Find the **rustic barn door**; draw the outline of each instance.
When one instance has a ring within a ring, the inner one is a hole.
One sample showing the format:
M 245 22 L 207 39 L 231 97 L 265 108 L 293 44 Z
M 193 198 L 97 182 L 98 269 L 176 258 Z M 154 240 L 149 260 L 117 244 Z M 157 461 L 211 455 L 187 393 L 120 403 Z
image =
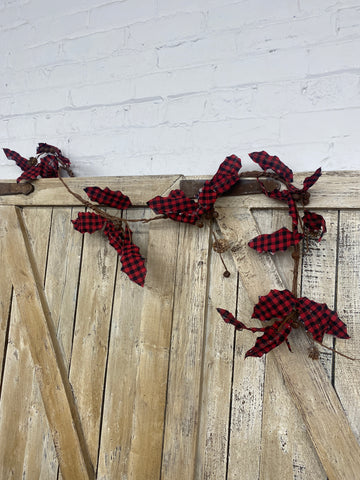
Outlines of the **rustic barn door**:
M 255 339 L 246 332 L 236 332 L 222 321 L 215 307 L 227 308 L 248 324 L 256 296 L 289 284 L 289 259 L 284 253 L 272 258 L 253 255 L 246 244 L 259 230 L 266 233 L 287 223 L 286 211 L 263 196 L 228 197 L 218 200 L 219 222 L 201 229 L 168 221 L 135 224 L 134 235 L 148 264 L 145 288 L 132 284 L 121 271 L 116 253 L 99 233 L 82 236 L 73 229 L 70 221 L 81 208 L 56 179 L 36 181 L 34 194 L 0 197 L 0 230 L 2 274 L 0 278 L 0 479 L 132 479 L 137 480 L 242 479 L 353 479 L 360 475 L 359 435 L 360 379 L 358 364 L 323 350 L 320 363 L 307 359 L 307 342 L 296 331 L 292 342 L 294 354 L 280 347 L 265 358 L 244 360 L 244 353 Z M 336 349 L 353 357 L 359 356 L 360 332 L 360 250 L 360 175 L 325 175 L 314 188 L 311 205 L 324 215 L 329 229 L 325 239 L 302 258 L 301 293 L 335 308 L 348 326 L 351 340 L 335 342 Z M 67 181 L 79 194 L 84 186 L 95 185 L 124 191 L 137 207 L 127 213 L 134 218 L 151 216 L 145 201 L 179 186 L 180 176 L 167 177 L 72 179 Z M 232 276 L 224 278 L 221 260 L 211 247 L 213 232 L 230 240 L 232 248 L 223 255 Z

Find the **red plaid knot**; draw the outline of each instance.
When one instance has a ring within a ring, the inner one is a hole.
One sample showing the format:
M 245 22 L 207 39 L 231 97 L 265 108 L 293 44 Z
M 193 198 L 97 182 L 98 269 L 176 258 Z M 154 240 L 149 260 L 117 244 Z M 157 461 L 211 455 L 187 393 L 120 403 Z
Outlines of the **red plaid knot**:
M 106 205 L 110 207 L 119 209 L 123 210 L 128 208 L 131 206 L 131 202 L 128 196 L 124 195 L 121 191 L 113 191 L 108 188 L 102 189 L 98 187 L 88 187 L 84 189 L 90 200 L 97 202 L 99 204 Z
M 267 252 L 274 253 L 278 251 L 283 251 L 290 247 L 298 244 L 303 238 L 303 234 L 296 231 L 293 232 L 284 227 L 279 230 L 270 234 L 263 234 L 256 237 L 249 242 L 248 245 L 260 253 Z
M 271 156 L 265 151 L 261 151 L 259 152 L 254 152 L 249 154 L 250 157 L 254 162 L 258 163 L 261 168 L 265 171 L 269 169 L 273 171 L 282 178 L 288 183 L 293 182 L 293 174 L 292 170 L 288 167 L 276 156 Z

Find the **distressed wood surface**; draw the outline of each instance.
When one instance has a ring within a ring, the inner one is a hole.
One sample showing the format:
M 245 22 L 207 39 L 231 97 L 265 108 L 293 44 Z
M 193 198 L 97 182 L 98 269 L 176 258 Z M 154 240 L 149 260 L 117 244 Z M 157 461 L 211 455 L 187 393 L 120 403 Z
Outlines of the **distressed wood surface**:
M 358 441 L 360 442 L 360 337 L 360 261 L 360 210 L 355 211 L 341 211 L 339 217 L 338 277 L 336 301 L 339 315 L 347 325 L 350 339 L 345 341 L 336 338 L 335 348 L 342 353 L 359 360 L 353 362 L 336 354 L 334 361 L 334 383 L 352 428 Z
M 305 350 L 310 343 L 294 330 L 290 338 L 294 353 L 290 354 L 284 345 L 260 359 L 244 358 L 244 353 L 256 342 L 252 332 L 237 331 L 223 322 L 215 308 L 226 308 L 248 325 L 255 323 L 250 316 L 258 295 L 291 283 L 291 260 L 285 251 L 274 256 L 260 255 L 248 248 L 247 241 L 258 233 L 269 233 L 289 221 L 284 205 L 263 196 L 252 195 L 219 199 L 216 207 L 226 220 L 220 219 L 221 230 L 232 242 L 232 248 L 223 255 L 231 274 L 230 278 L 223 278 L 223 264 L 211 248 L 210 229 L 176 224 L 170 220 L 132 225 L 134 239 L 147 259 L 148 276 L 144 289 L 134 285 L 121 271 L 121 265 L 115 251 L 107 245 L 101 233 L 83 236 L 74 230 L 70 221 L 80 209 L 74 200 L 60 192 L 58 180 L 36 180 L 37 197 L 22 197 L 29 207 L 22 209 L 27 238 L 39 273 L 38 288 L 45 279 L 46 302 L 51 310 L 51 340 L 57 335 L 55 371 L 61 364 L 62 380 L 74 391 L 73 412 L 78 409 L 86 444 L 98 479 L 187 479 L 265 480 L 296 478 L 303 480 L 355 479 L 359 467 L 359 450 L 348 424 L 358 438 L 360 429 L 358 417 L 360 391 L 358 362 L 351 362 L 321 347 L 320 363 L 308 359 Z M 0 394 L 0 478 L 67 478 L 57 473 L 56 449 L 61 452 L 52 414 L 60 415 L 58 407 L 51 413 L 43 407 L 44 385 L 34 364 L 26 331 L 14 297 L 11 303 L 11 287 L 6 274 L 1 291 L 0 360 L 3 364 Z M 310 207 L 326 217 L 328 232 L 302 259 L 301 294 L 337 309 L 339 315 L 348 325 L 351 341 L 336 340 L 335 347 L 347 355 L 358 356 L 359 348 L 359 223 L 359 173 L 341 172 L 337 174 L 324 174 L 314 187 Z M 80 193 L 83 187 L 96 184 L 122 190 L 140 205 L 156 194 L 165 195 L 179 186 L 180 176 L 159 177 L 68 179 Z M 140 207 L 125 213 L 133 218 L 152 216 L 150 209 Z M 0 203 L 16 204 L 20 197 L 0 197 Z M 240 207 L 253 208 L 255 221 Z M 294 182 L 299 186 L 306 174 L 297 174 Z M 3 262 L 9 259 L 8 249 L 2 248 Z M 13 244 L 9 253 L 17 260 L 18 254 Z M 335 393 L 324 372 L 322 366 L 337 389 Z M 7 233 L 2 214 L 1 236 Z M 57 207 L 47 207 L 56 196 Z M 214 225 L 215 232 L 221 237 L 221 231 Z M 332 347 L 332 336 L 325 343 Z
M 320 363 L 309 359 L 307 352 L 309 343 L 303 335 L 292 335 L 292 342 L 293 356 L 286 352 L 284 345 L 273 351 L 273 355 L 284 378 L 286 386 L 303 417 L 312 441 L 328 477 L 332 479 L 344 478 L 348 479 L 355 478 L 360 470 L 360 448 L 356 440 L 340 402 Z M 248 240 L 259 234 L 259 230 L 251 212 L 247 209 L 235 211 L 217 209 L 221 212 L 218 221 L 225 237 L 230 239 L 233 245 L 231 249 L 233 256 L 251 300 L 255 304 L 259 295 L 266 294 L 273 288 L 283 289 L 285 283 L 270 256 L 249 252 L 246 246 Z
M 203 343 L 207 298 L 207 288 L 209 241 L 210 232 L 207 226 L 201 229 L 187 225 L 181 225 L 177 258 L 177 268 L 175 284 L 176 289 L 173 310 L 173 319 L 166 413 L 166 423 L 164 437 L 162 475 L 163 480 L 178 478 L 194 478 L 195 473 L 199 415 L 202 380 Z
M 139 348 L 141 313 L 143 306 L 145 289 L 130 281 L 118 265 L 114 294 L 111 326 L 105 384 L 105 389 L 103 409 L 103 419 L 101 433 L 97 477 L 99 479 L 125 479 L 128 474 L 128 464 L 132 433 L 133 411 L 136 394 L 136 382 L 137 368 L 139 361 Z M 132 228 L 135 242 L 139 247 L 143 256 L 147 256 L 148 238 L 149 225 L 135 224 Z M 148 216 L 149 212 L 142 209 L 126 213 L 129 218 L 144 216 Z
M 148 250 L 148 270 L 139 329 L 139 361 L 137 367 L 135 387 L 136 394 L 133 406 L 132 436 L 128 461 L 128 479 L 139 480 L 160 477 L 165 416 L 164 416 L 167 399 L 168 366 L 169 360 L 172 322 L 172 313 L 174 298 L 174 287 L 176 271 L 176 255 L 178 246 L 179 226 L 172 222 L 164 228 L 163 222 L 154 223 L 150 225 Z
M 30 351 L 48 419 L 60 461 L 60 466 L 64 478 L 93 478 L 92 467 L 88 460 L 86 451 L 81 436 L 81 428 L 77 420 L 75 406 L 73 402 L 71 390 L 66 378 L 66 373 L 59 348 L 56 340 L 50 315 L 39 276 L 20 211 L 12 207 L 2 209 L 2 220 L 8 233 L 2 238 L 3 246 L 9 254 L 9 258 L 17 258 L 16 262 L 7 263 L 10 278 L 14 286 L 17 304 L 21 313 L 22 324 L 27 334 L 27 345 Z

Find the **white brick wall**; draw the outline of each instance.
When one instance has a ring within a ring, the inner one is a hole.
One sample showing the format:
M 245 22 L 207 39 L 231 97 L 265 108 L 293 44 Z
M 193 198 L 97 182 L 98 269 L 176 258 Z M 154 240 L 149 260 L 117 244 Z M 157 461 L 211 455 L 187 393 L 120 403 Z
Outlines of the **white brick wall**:
M 0 146 L 15 149 L 25 156 L 33 155 L 37 142 L 44 141 L 59 146 L 73 161 L 76 175 L 124 175 L 173 173 L 196 174 L 211 174 L 227 154 L 235 153 L 242 157 L 246 166 L 251 166 L 246 153 L 261 149 L 278 155 L 296 171 L 316 169 L 320 164 L 327 170 L 360 169 L 360 0 L 64 0 L 57 2 L 42 0 L 0 0 Z M 16 178 L 18 170 L 0 151 L 0 178 Z

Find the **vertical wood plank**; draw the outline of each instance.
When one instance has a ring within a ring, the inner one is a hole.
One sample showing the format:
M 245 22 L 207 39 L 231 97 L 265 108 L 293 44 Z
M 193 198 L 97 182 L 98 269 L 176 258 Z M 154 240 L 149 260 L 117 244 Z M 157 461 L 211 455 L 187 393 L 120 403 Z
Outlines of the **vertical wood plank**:
M 145 288 L 141 288 L 133 282 L 118 268 L 114 296 L 108 360 L 105 389 L 102 426 L 97 478 L 101 480 L 127 478 L 127 474 L 132 432 L 133 413 L 136 391 L 136 378 L 139 359 L 140 325 L 143 306 Z M 134 242 L 139 246 L 142 255 L 147 258 L 149 224 L 131 224 Z M 137 209 L 126 214 L 128 218 L 144 218 L 149 215 L 149 210 Z
M 2 211 L 7 233 L 3 239 L 3 246 L 7 249 L 10 258 L 17 258 L 17 262 L 9 262 L 8 267 L 15 291 L 17 303 L 21 314 L 22 324 L 25 328 L 28 346 L 35 366 L 35 370 L 55 444 L 60 456 L 60 464 L 64 478 L 92 478 L 91 467 L 88 461 L 81 435 L 81 429 L 77 422 L 76 411 L 71 392 L 66 376 L 66 372 L 55 336 L 50 314 L 25 228 L 21 213 L 14 207 L 5 207 Z
M 198 429 L 199 415 L 199 406 L 202 378 L 203 340 L 207 295 L 208 256 L 209 244 L 209 228 L 198 229 L 191 226 L 181 225 L 177 264 L 176 291 L 173 314 L 173 322 L 166 416 L 166 422 L 162 471 L 163 480 L 178 478 L 194 478 Z
M 336 339 L 335 348 L 342 353 L 351 357 L 359 359 L 360 345 L 360 210 L 351 211 L 341 211 L 340 218 L 339 259 L 337 289 L 337 311 L 341 319 L 347 324 L 348 332 L 351 338 L 347 340 Z M 360 443 L 360 420 L 359 416 L 360 406 L 360 361 L 352 361 L 335 354 L 335 387 L 353 430 Z
M 60 347 L 63 353 L 65 363 L 68 369 L 69 366 L 72 343 L 73 326 L 77 299 L 81 255 L 83 238 L 73 227 L 71 220 L 76 218 L 80 208 L 60 208 L 53 209 L 46 276 L 45 291 L 49 307 L 50 308 Z
M 127 479 L 140 480 L 157 479 L 160 475 L 167 385 L 169 356 L 174 296 L 174 285 L 178 245 L 179 225 L 171 221 L 150 223 L 149 236 L 147 271 L 140 327 L 138 349 L 138 364 L 135 387 L 136 395 L 133 407 L 132 439 L 129 455 L 128 466 Z M 133 402 L 133 397 L 129 397 L 129 401 Z
M 263 429 L 261 447 L 261 453 L 260 478 L 290 478 L 302 475 L 309 479 L 318 480 L 327 478 L 325 474 L 308 434 L 303 420 L 287 391 L 283 378 L 277 367 L 276 361 L 273 355 L 268 355 L 266 361 L 266 368 L 263 403 Z M 254 216 L 262 233 L 270 233 L 279 229 L 284 226 L 291 229 L 291 220 L 286 211 L 272 210 L 263 210 L 258 212 L 254 212 Z M 285 283 L 286 288 L 291 289 L 293 277 L 293 262 L 290 251 L 276 253 L 272 258 Z M 332 269 L 332 285 L 335 285 L 335 267 Z M 293 331 L 288 338 L 291 345 L 293 335 L 297 333 Z M 299 272 L 298 293 L 300 290 L 301 272 Z M 287 346 L 281 346 L 284 352 L 287 356 Z M 334 235 L 336 254 L 336 225 Z M 324 258 L 324 251 L 320 257 Z M 319 278 L 318 284 L 322 283 Z M 329 294 L 333 296 L 333 291 Z
M 237 295 L 237 272 L 229 253 L 223 254 L 228 270 L 232 273 L 228 279 L 223 276 L 224 267 L 218 254 L 212 253 L 209 276 L 210 280 L 208 303 L 206 314 L 204 357 L 202 378 L 200 415 L 195 478 L 202 478 L 218 480 L 225 479 L 227 474 L 227 466 L 230 410 L 231 406 L 233 354 L 235 332 L 225 324 L 216 309 L 223 308 L 235 312 Z
M 98 454 L 100 429 L 106 361 L 108 352 L 108 342 L 113 296 L 118 254 L 100 231 L 91 235 L 85 233 L 83 250 L 76 316 L 70 368 L 70 381 L 72 385 L 92 463 L 96 469 Z
M 0 449 L 1 478 L 23 477 L 21 475 L 29 475 L 39 479 L 44 474 L 48 479 L 56 478 L 57 468 L 57 461 L 52 439 L 34 372 L 34 368 L 24 330 L 21 316 L 14 298 L 12 308 L 5 373 L 3 396 L 0 407 L 0 430 L 1 434 Z M 51 208 L 33 208 L 24 210 L 23 215 L 31 247 L 37 262 L 40 278 L 44 279 L 51 217 Z M 6 253 L 3 265 L 5 265 L 5 260 L 16 261 L 15 259 L 9 259 L 9 253 L 3 247 L 0 251 Z M 4 275 L 9 287 L 12 286 L 8 275 Z M 44 419 L 39 428 L 39 417 Z M 18 424 L 18 428 L 13 427 Z M 8 432 L 12 432 L 10 437 Z

